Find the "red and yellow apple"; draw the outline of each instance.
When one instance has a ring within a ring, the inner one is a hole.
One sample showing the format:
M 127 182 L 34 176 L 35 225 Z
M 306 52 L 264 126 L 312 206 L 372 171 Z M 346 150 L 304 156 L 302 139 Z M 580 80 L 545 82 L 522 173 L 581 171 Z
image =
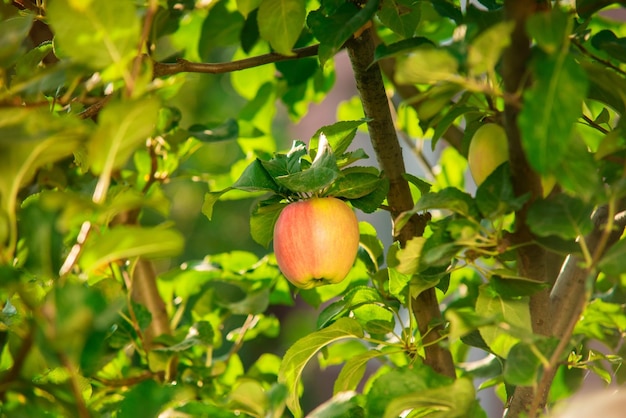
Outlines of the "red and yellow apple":
M 478 128 L 474 134 L 471 140 L 468 152 L 468 162 L 471 174 L 476 184 L 480 186 L 484 181 L 496 168 L 509 159 L 508 143 L 506 133 L 503 127 L 494 123 L 487 123 Z
M 288 204 L 280 214 L 274 227 L 273 240 L 274 250 L 279 267 L 285 277 L 297 287 L 307 289 L 326 284 L 338 283 L 344 280 L 353 265 L 357 254 L 360 239 L 358 221 L 353 211 L 345 202 L 333 197 L 316 197 Z

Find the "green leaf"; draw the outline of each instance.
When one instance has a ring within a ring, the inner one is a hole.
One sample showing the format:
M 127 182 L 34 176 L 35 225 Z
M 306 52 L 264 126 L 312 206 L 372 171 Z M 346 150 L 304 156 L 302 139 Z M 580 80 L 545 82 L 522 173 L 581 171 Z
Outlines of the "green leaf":
M 588 97 L 606 104 L 615 109 L 618 113 L 623 114 L 625 110 L 626 98 L 620 93 L 626 89 L 626 80 L 605 66 L 590 62 L 582 61 L 581 66 L 586 73 L 589 82 Z
M 158 416 L 165 406 L 175 395 L 174 391 L 175 387 L 171 385 L 164 385 L 157 383 L 154 379 L 149 379 L 135 385 L 126 393 L 124 398 L 119 407 L 119 418 L 135 418 L 141 416 Z
M 618 38 L 613 31 L 606 29 L 608 30 L 602 30 L 592 37 L 591 42 L 596 49 L 603 50 L 612 57 L 622 62 L 626 62 L 626 38 Z
M 386 306 L 374 303 L 365 303 L 357 307 L 352 308 L 353 317 L 360 323 L 365 331 L 371 334 L 380 335 L 388 334 L 394 330 L 395 321 L 393 312 L 388 308 Z
M 258 381 L 251 379 L 245 378 L 240 380 L 234 388 L 230 392 L 228 399 L 229 407 L 234 410 L 240 411 L 248 415 L 258 417 L 267 416 L 268 400 L 265 392 L 265 388 Z
M 306 16 L 305 3 L 300 0 L 262 0 L 260 4 L 257 18 L 260 34 L 263 39 L 267 40 L 275 51 L 284 55 L 293 55 L 292 50 L 302 30 Z
M 477 210 L 474 201 L 470 195 L 454 187 L 448 187 L 440 191 L 427 193 L 422 196 L 411 210 L 403 213 L 396 221 L 394 225 L 394 229 L 396 233 L 402 229 L 413 215 L 419 212 L 434 209 L 446 209 L 469 218 L 477 217 Z
M 320 328 L 326 327 L 338 318 L 346 315 L 351 311 L 365 304 L 374 303 L 383 304 L 384 302 L 379 292 L 373 288 L 364 286 L 353 287 L 341 300 L 332 303 L 322 310 L 318 317 L 317 327 Z
M 484 73 L 490 73 L 494 71 L 502 53 L 510 44 L 510 38 L 515 25 L 515 21 L 499 22 L 480 33 L 472 42 L 469 47 L 468 54 L 468 62 L 471 72 L 476 75 Z
M 449 385 L 453 380 L 437 373 L 428 366 L 417 363 L 409 367 L 400 368 L 394 369 L 378 377 L 373 383 L 369 391 L 367 399 L 367 416 L 372 417 L 381 417 L 386 416 L 388 410 L 391 417 L 391 408 L 396 409 L 392 405 L 398 399 L 411 395 L 418 396 L 417 394 L 421 392 L 427 392 L 436 388 L 445 388 L 450 391 Z M 397 417 L 403 411 L 398 411 L 393 417 Z M 437 398 L 429 398 L 436 402 Z
M 112 171 L 121 168 L 136 149 L 140 146 L 145 145 L 145 141 L 151 136 L 156 126 L 160 104 L 156 99 L 147 98 L 131 101 L 111 100 L 99 115 L 98 126 L 87 146 L 88 160 L 92 172 L 97 175 L 103 174 L 110 175 Z
M 528 298 L 506 299 L 496 293 L 486 286 L 482 286 L 479 290 L 479 294 L 476 303 L 476 313 L 484 318 L 494 318 L 497 320 L 526 331 L 530 336 L 532 332 L 531 322 Z M 511 330 L 500 325 L 490 325 L 479 328 L 480 334 L 491 350 L 500 357 L 506 358 L 510 350 L 519 340 L 515 337 L 511 335 Z
M 527 19 L 526 24 L 527 31 L 531 37 L 533 37 L 539 47 L 549 54 L 556 54 L 563 46 L 571 32 L 570 21 L 573 21 L 570 15 L 558 8 L 554 8 L 550 12 L 538 13 L 534 14 Z
M 105 69 L 112 64 L 116 64 L 119 75 L 128 70 L 124 68 L 138 52 L 137 47 L 140 35 L 140 28 L 134 3 L 123 0 L 97 1 L 87 1 L 59 0 L 50 3 L 46 9 L 46 15 L 54 31 L 55 54 L 61 58 L 70 58 L 74 61 L 96 70 Z
M 409 1 L 405 0 L 394 0 L 392 1 L 383 1 L 380 9 L 377 14 L 382 23 L 397 34 L 404 38 L 408 38 L 412 36 L 417 28 L 420 21 L 420 10 L 413 4 Z
M 403 178 L 404 178 L 410 183 L 416 187 L 422 195 L 426 194 L 431 191 L 432 186 L 431 184 L 420 178 L 409 173 L 403 173 Z
M 199 140 L 205 142 L 214 142 L 238 139 L 239 129 L 236 119 L 227 119 L 223 124 L 210 124 L 206 125 L 194 124 L 187 129 L 190 135 Z
M 386 181 L 376 174 L 355 169 L 345 170 L 342 173 L 332 185 L 327 193 L 329 196 L 342 197 L 348 199 L 356 199 L 367 195 L 379 188 L 383 188 Z
M 329 14 L 325 14 L 323 10 L 319 10 L 310 12 L 307 18 L 307 24 L 315 36 L 320 42 L 319 54 L 318 55 L 322 66 L 340 50 L 345 42 L 356 32 L 368 22 L 377 11 L 379 4 L 379 0 L 368 0 L 364 7 L 360 8 L 351 3 L 343 3 Z
M 423 247 L 427 239 L 423 237 L 415 237 L 407 241 L 404 248 L 400 248 L 395 255 L 398 261 L 398 264 L 395 268 L 399 273 L 412 275 L 419 271 L 420 263 L 419 263 Z
M 476 205 L 485 218 L 492 219 L 520 209 L 529 198 L 528 194 L 517 197 L 512 186 L 510 169 L 508 164 L 502 164 L 492 173 L 487 178 L 478 188 L 476 192 Z
M 363 409 L 359 402 L 359 395 L 353 391 L 346 391 L 348 392 L 337 393 L 330 399 L 320 405 L 307 415 L 307 418 L 326 418 L 349 417 L 358 417 L 363 416 Z
M 422 37 L 412 37 L 414 38 L 405 39 L 388 45 L 380 43 L 376 48 L 374 55 L 374 62 L 377 62 L 383 59 L 395 56 L 399 54 L 408 52 L 425 44 L 433 46 L 435 45 L 428 38 Z M 384 5 L 387 2 L 383 2 Z
M 448 386 L 417 391 L 393 398 L 385 410 L 384 418 L 395 418 L 402 414 L 403 411 L 411 410 L 417 412 L 428 413 L 424 416 L 435 418 L 464 418 L 471 417 L 470 413 L 474 407 L 475 397 L 475 390 L 471 380 L 466 378 L 460 378 Z
M 279 154 L 281 153 L 274 154 L 273 158 L 268 161 L 261 161 L 264 167 L 272 178 L 274 178 L 302 171 L 302 163 L 307 154 L 306 146 L 302 141 L 294 140 L 291 148 L 287 154 Z
M 364 375 L 367 364 L 370 360 L 385 355 L 383 352 L 376 350 L 370 350 L 352 357 L 345 363 L 335 381 L 334 386 L 333 393 L 337 394 L 342 392 L 356 390 Z
M 317 154 L 310 167 L 302 171 L 283 176 L 279 176 L 275 178 L 276 182 L 287 189 L 297 193 L 309 193 L 319 191 L 329 186 L 339 175 L 339 169 L 336 162 L 335 157 L 328 143 L 324 141 L 320 145 L 320 149 Z
M 255 159 L 243 172 L 237 180 L 232 186 L 232 188 L 251 192 L 258 191 L 270 191 L 279 192 L 279 187 L 266 169 L 265 164 L 258 159 Z
M 459 63 L 455 57 L 445 49 L 432 47 L 422 47 L 412 51 L 408 57 L 398 61 L 397 70 L 395 76 L 396 82 L 400 84 L 433 84 L 443 81 L 449 81 L 453 82 L 459 80 Z
M 30 15 L 20 16 L 8 19 L 2 21 L 2 25 L 0 27 L 0 60 L 3 64 L 3 66 L 7 66 L 13 62 L 21 51 L 23 47 L 23 41 L 28 35 L 34 19 L 34 15 Z
M 572 57 L 563 53 L 556 55 L 540 55 L 533 63 L 534 76 L 536 80 L 534 85 L 524 93 L 524 105 L 519 117 L 519 125 L 522 135 L 522 144 L 529 162 L 537 172 L 544 175 L 555 173 L 565 156 L 575 130 L 575 125 L 581 114 L 582 104 L 587 92 L 588 82 L 585 73 Z
M 604 186 L 598 170 L 597 164 L 584 141 L 576 135 L 570 139 L 565 152 L 565 156 L 554 173 L 558 183 L 564 191 L 568 192 L 577 196 L 586 201 L 598 202 L 604 200 Z
M 552 352 L 556 347 L 558 340 L 554 339 L 547 340 L 543 339 L 532 345 L 527 343 L 519 343 L 513 346 L 510 351 L 504 368 L 503 377 L 508 384 L 519 386 L 534 386 L 543 370 L 543 366 L 542 359 L 536 354 L 541 353 L 545 362 L 550 358 Z
M 362 197 L 350 200 L 350 202 L 355 208 L 359 209 L 365 213 L 372 213 L 379 209 L 380 205 L 383 203 L 387 196 L 389 189 L 389 180 L 384 177 L 377 187 L 370 193 Z
M 602 258 L 599 264 L 600 269 L 607 275 L 618 276 L 622 274 L 626 269 L 626 239 L 622 239 L 608 249 Z
M 302 418 L 302 411 L 298 399 L 298 385 L 303 369 L 316 352 L 325 346 L 341 339 L 348 338 L 363 338 L 363 331 L 356 320 L 348 318 L 341 318 L 327 328 L 321 330 L 310 334 L 299 340 L 287 350 L 283 359 L 279 372 L 278 381 L 287 385 L 290 394 L 287 400 L 288 407 L 296 418 Z
M 586 19 L 598 11 L 610 5 L 615 4 L 624 4 L 624 0 L 576 0 L 576 11 L 581 17 Z
M 330 125 L 324 126 L 318 129 L 309 142 L 309 147 L 311 151 L 311 154 L 314 158 L 320 143 L 320 135 L 324 134 L 333 152 L 336 156 L 340 156 L 345 153 L 347 149 L 350 145 L 356 134 L 357 128 L 367 121 L 367 119 L 360 119 L 362 120 L 344 121 L 340 121 Z
M 593 224 L 591 219 L 591 215 L 594 208 L 592 204 L 586 203 L 575 197 L 564 194 L 559 194 L 547 199 L 535 201 L 529 208 L 527 218 L 527 223 L 532 232 L 539 236 L 544 236 L 555 235 L 564 239 L 573 239 L 588 234 L 593 228 Z
M 373 273 L 379 270 L 380 265 L 384 262 L 384 250 L 382 242 L 378 239 L 376 231 L 371 225 L 366 222 L 359 222 L 360 236 L 360 243 L 358 253 L 359 259 L 363 261 L 369 271 Z
M 158 258 L 178 255 L 184 249 L 184 237 L 177 231 L 170 229 L 129 226 L 117 226 L 98 235 L 93 234 L 89 238 L 80 257 L 79 262 L 82 269 L 86 271 L 93 271 L 115 261 L 138 257 Z
M 250 218 L 250 232 L 253 239 L 258 243 L 267 248 L 273 237 L 273 232 L 274 226 L 282 210 L 286 205 L 286 203 L 274 203 L 276 204 L 264 205 L 260 205 L 255 208 Z

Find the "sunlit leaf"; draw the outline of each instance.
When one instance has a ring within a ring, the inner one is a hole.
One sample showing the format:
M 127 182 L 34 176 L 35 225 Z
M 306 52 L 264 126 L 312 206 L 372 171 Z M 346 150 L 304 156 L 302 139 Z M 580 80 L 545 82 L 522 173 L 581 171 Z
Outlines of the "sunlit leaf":
M 258 17 L 258 24 L 261 37 L 268 41 L 275 51 L 284 55 L 292 55 L 292 49 L 299 36 L 305 21 L 306 12 L 304 3 L 299 0 L 262 0 L 259 6 Z
M 532 332 L 529 305 L 528 304 L 528 298 L 510 299 L 506 299 L 492 291 L 490 288 L 484 286 L 480 288 L 478 297 L 476 303 L 476 313 L 485 318 L 495 318 L 502 322 L 498 325 L 494 325 L 484 326 L 479 329 L 482 337 L 492 351 L 500 357 L 506 358 L 512 347 L 520 340 L 512 335 L 506 324 L 526 330 L 530 335 Z
M 128 101 L 114 100 L 109 103 L 100 114 L 97 128 L 88 144 L 87 150 L 90 169 L 97 175 L 104 174 L 109 175 L 112 171 L 121 167 L 138 147 L 144 144 L 153 132 L 157 122 L 159 107 L 159 102 L 155 99 L 146 98 L 135 101 Z
M 139 41 L 140 29 L 134 4 L 125 0 L 97 1 L 81 2 L 69 0 L 60 0 L 49 3 L 46 8 L 46 15 L 54 31 L 55 54 L 60 57 L 66 57 L 94 69 L 105 69 L 112 64 L 118 64 L 120 72 L 126 71 L 123 68 L 138 51 L 136 49 Z
M 173 256 L 178 254 L 182 251 L 184 244 L 184 239 L 180 233 L 172 229 L 125 226 L 117 226 L 98 235 L 92 235 L 85 246 L 79 261 L 82 268 L 87 271 L 93 271 L 115 261 L 138 257 L 160 258 Z
M 303 369 L 316 352 L 325 346 L 335 341 L 346 338 L 363 338 L 363 332 L 358 322 L 353 319 L 347 318 L 341 318 L 328 327 L 319 331 L 312 333 L 305 337 L 299 340 L 288 349 L 283 358 L 278 378 L 279 382 L 283 382 L 288 386 L 290 395 L 287 400 L 287 405 L 296 418 L 302 417 L 302 410 L 299 403 L 297 386 L 299 382 Z
M 471 380 L 466 378 L 460 378 L 449 386 L 440 387 L 417 391 L 393 398 L 385 410 L 384 418 L 394 418 L 400 415 L 404 411 L 411 410 L 415 412 L 428 412 L 427 416 L 435 418 L 468 418 L 472 417 L 471 411 L 474 407 L 475 400 L 475 390 Z
M 510 37 L 515 25 L 514 21 L 507 21 L 505 22 L 500 22 L 490 27 L 481 33 L 474 39 L 469 47 L 468 56 L 468 63 L 472 72 L 478 74 L 494 71 L 497 64 L 503 51 L 510 43 Z

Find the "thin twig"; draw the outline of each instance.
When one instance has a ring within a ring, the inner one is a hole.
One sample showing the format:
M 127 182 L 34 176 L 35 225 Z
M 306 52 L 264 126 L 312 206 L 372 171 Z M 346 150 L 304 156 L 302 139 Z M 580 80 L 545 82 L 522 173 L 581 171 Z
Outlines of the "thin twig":
M 77 367 L 74 365 L 66 354 L 62 352 L 58 352 L 57 354 L 61 363 L 66 369 L 69 373 L 70 377 L 70 384 L 76 403 L 77 412 L 79 418 L 90 418 L 90 414 L 88 410 L 81 390 L 80 383 L 78 379 Z
M 154 17 L 158 9 L 158 2 L 155 0 L 150 0 L 147 8 L 142 31 L 140 39 L 137 46 L 137 55 L 134 60 L 129 81 L 126 85 L 126 93 L 128 97 L 131 97 L 135 86 L 135 81 L 139 76 L 143 55 L 143 49 L 148 40 Z
M 154 62 L 153 64 L 155 77 L 159 77 L 187 72 L 218 74 L 243 70 L 281 61 L 297 59 L 314 56 L 318 54 L 318 44 L 292 50 L 294 55 L 284 55 L 272 52 L 267 54 L 247 58 L 230 62 L 216 63 L 197 63 L 182 59 L 178 59 L 176 63 L 166 63 Z
M 576 38 L 571 39 L 571 43 L 577 47 L 581 52 L 594 60 L 612 69 L 622 75 L 626 75 L 626 71 L 623 70 L 609 61 L 598 56 L 592 53 L 581 44 Z

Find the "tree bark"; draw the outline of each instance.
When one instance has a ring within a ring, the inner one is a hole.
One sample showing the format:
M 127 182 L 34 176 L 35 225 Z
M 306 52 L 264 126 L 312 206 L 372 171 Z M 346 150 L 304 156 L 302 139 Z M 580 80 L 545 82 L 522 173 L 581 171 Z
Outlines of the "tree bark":
M 347 42 L 347 47 L 364 111 L 366 117 L 371 119 L 368 123 L 370 138 L 380 166 L 390 183 L 388 198 L 392 219 L 396 219 L 402 212 L 412 209 L 414 205 L 408 182 L 403 176 L 406 171 L 400 146 L 392 119 L 388 98 L 385 90 L 379 64 L 373 64 L 375 43 L 371 29 L 367 29 L 357 37 Z M 441 374 L 455 378 L 455 367 L 450 352 L 436 342 L 441 339 L 441 329 L 438 325 L 431 330 L 433 322 L 442 317 L 434 288 L 423 292 L 412 301 L 413 310 L 425 347 L 425 363 Z M 423 234 L 427 221 L 426 216 L 416 215 L 409 221 L 396 238 L 403 247 L 409 239 Z
M 528 193 L 531 197 L 521 210 L 516 212 L 516 228 L 514 236 L 516 243 L 528 243 L 533 241 L 533 235 L 526 224 L 526 216 L 529 205 L 536 199 L 542 197 L 542 188 L 540 178 L 531 168 L 522 148 L 521 135 L 518 124 L 519 108 L 510 104 L 505 104 L 504 115 L 504 123 L 508 140 L 513 187 L 517 196 Z M 527 64 L 530 56 L 530 41 L 525 30 L 525 22 L 538 8 L 536 0 L 505 0 L 504 5 L 505 19 L 514 21 L 515 25 L 511 38 L 511 44 L 505 51 L 503 57 L 503 80 L 506 93 L 514 95 L 521 91 L 528 76 Z M 521 246 L 518 251 L 517 265 L 519 275 L 536 281 L 552 282 L 547 276 L 548 270 L 546 251 L 535 244 Z M 549 288 L 531 296 L 530 309 L 533 331 L 538 334 L 550 335 L 550 307 Z M 534 397 L 533 387 L 517 387 L 509 403 L 506 417 L 517 417 L 528 410 Z

